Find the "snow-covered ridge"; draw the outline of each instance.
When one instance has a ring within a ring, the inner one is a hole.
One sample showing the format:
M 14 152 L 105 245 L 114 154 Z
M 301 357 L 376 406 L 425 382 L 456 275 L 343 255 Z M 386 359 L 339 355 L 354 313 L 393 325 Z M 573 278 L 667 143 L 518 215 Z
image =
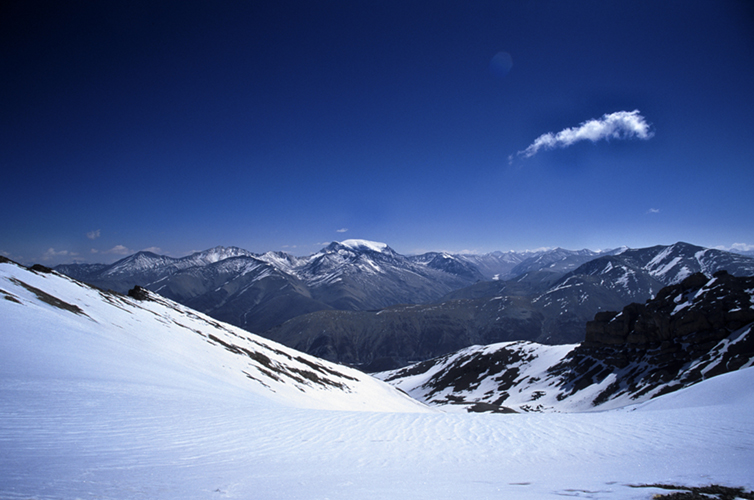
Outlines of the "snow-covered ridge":
M 203 387 L 231 397 L 270 402 L 296 407 L 377 411 L 425 411 L 420 405 L 386 385 L 356 370 L 324 361 L 223 323 L 152 293 L 142 289 L 143 300 L 99 290 L 53 272 L 35 272 L 7 262 L 0 264 L 0 308 L 0 361 L 3 377 L 25 372 L 41 378 L 60 379 L 113 379 L 121 382 L 161 387 L 168 385 L 190 390 L 194 387 Z
M 627 407 L 679 389 L 725 371 L 730 351 L 744 349 L 751 337 L 753 325 L 748 325 L 715 344 L 707 357 L 689 362 L 672 378 L 661 378 L 655 373 L 664 369 L 654 358 L 664 356 L 660 349 L 649 350 L 640 360 L 617 368 L 581 352 L 578 345 L 549 346 L 526 341 L 518 341 L 482 346 L 473 346 L 451 354 L 396 370 L 374 374 L 379 378 L 392 384 L 419 400 L 445 410 L 491 412 L 588 412 Z M 739 369 L 749 369 L 754 363 L 754 358 L 750 358 Z
M 230 258 L 242 256 L 249 257 L 258 257 L 254 254 L 246 250 L 236 247 L 228 247 L 218 246 L 208 250 L 197 252 L 187 257 L 180 259 L 182 262 L 182 267 L 211 264 L 217 262 Z

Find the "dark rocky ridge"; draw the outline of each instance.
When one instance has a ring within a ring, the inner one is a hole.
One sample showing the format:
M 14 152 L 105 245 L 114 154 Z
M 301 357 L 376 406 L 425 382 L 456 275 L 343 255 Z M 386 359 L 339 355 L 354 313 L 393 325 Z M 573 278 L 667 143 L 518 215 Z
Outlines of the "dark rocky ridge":
M 516 342 L 487 346 L 475 346 L 378 376 L 427 403 L 488 404 L 497 407 L 510 406 L 522 411 L 539 411 L 556 410 L 563 405 L 581 408 L 598 406 L 617 400 L 623 404 L 642 401 L 680 389 L 711 377 L 750 366 L 754 361 L 754 277 L 736 277 L 724 272 L 717 272 L 710 278 L 700 273 L 692 274 L 679 283 L 661 289 L 656 298 L 626 306 L 621 312 L 601 312 L 589 323 L 585 341 L 575 346 L 545 346 L 529 342 Z M 554 356 L 555 348 L 563 349 Z
M 595 405 L 618 393 L 629 392 L 637 396 L 665 385 L 664 389 L 654 396 L 681 388 L 712 376 L 741 368 L 754 358 L 754 336 L 751 331 L 754 320 L 754 277 L 735 277 L 723 271 L 715 273 L 711 279 L 700 273 L 693 274 L 678 284 L 663 288 L 655 298 L 643 304 L 630 304 L 620 312 L 600 312 L 587 324 L 585 341 L 570 353 L 564 361 L 552 368 L 551 372 L 562 377 L 566 388 L 573 392 L 603 380 L 612 373 L 618 374 L 616 381 L 595 399 Z
M 693 274 L 678 284 L 663 288 L 654 299 L 643 304 L 634 303 L 626 306 L 621 313 L 611 311 L 598 313 L 593 321 L 587 322 L 585 343 L 590 344 L 648 344 L 670 341 L 681 337 L 694 344 L 723 339 L 731 332 L 754 321 L 750 290 L 754 288 L 754 277 L 736 278 L 724 270 L 714 274 L 712 280 L 701 273 Z

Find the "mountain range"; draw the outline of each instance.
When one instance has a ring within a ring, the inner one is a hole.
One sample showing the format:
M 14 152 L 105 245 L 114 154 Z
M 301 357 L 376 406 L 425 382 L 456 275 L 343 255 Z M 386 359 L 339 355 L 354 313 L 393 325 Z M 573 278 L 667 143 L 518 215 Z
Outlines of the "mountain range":
M 143 288 L 132 288 L 129 295 L 98 289 L 41 266 L 25 267 L 0 259 L 0 498 L 116 498 L 120 499 L 287 498 L 561 498 L 565 496 L 612 499 L 669 498 L 697 490 L 712 498 L 750 497 L 754 443 L 751 353 L 752 278 L 695 274 L 658 293 L 654 301 L 598 315 L 587 331 L 588 341 L 578 346 L 549 346 L 528 342 L 472 348 L 384 377 L 418 397 L 431 390 L 427 405 L 360 371 L 307 355 L 214 319 Z M 477 414 L 517 411 L 518 415 Z
M 359 239 L 332 243 L 311 256 L 299 257 L 277 251 L 257 255 L 242 249 L 219 247 L 178 259 L 141 252 L 110 265 L 65 265 L 54 268 L 58 271 L 101 288 L 124 292 L 138 285 L 224 321 L 325 359 L 355 365 L 369 371 L 380 371 L 445 354 L 470 345 L 526 339 L 548 344 L 573 343 L 584 339 L 584 324 L 600 311 L 618 309 L 631 302 L 649 299 L 663 286 L 676 283 L 694 272 L 710 274 L 722 269 L 739 276 L 754 275 L 754 258 L 683 243 L 639 249 L 622 248 L 603 252 L 556 249 L 533 252 L 496 252 L 484 255 L 455 255 L 437 252 L 403 257 L 385 244 Z
M 528 340 L 546 344 L 564 344 L 584 341 L 585 324 L 601 311 L 619 309 L 632 302 L 642 302 L 654 296 L 663 286 L 677 283 L 699 271 L 708 275 L 724 269 L 736 276 L 754 276 L 754 259 L 718 250 L 704 248 L 684 243 L 638 249 L 622 249 L 597 255 L 586 252 L 552 251 L 526 260 L 523 274 L 511 279 L 479 282 L 446 295 L 435 303 L 414 305 L 399 305 L 376 311 L 320 311 L 299 316 L 263 334 L 269 338 L 324 358 L 357 365 L 368 371 L 381 371 L 428 359 L 476 344 L 483 345 L 516 340 Z
M 55 268 L 59 272 L 99 287 L 124 293 L 134 286 L 138 285 L 227 322 L 255 332 L 262 332 L 289 319 L 307 312 L 330 309 L 347 310 L 368 310 L 381 308 L 398 303 L 417 303 L 435 300 L 451 291 L 485 278 L 471 263 L 446 254 L 430 253 L 415 257 L 402 256 L 384 244 L 358 240 L 349 240 L 342 242 L 334 242 L 309 257 L 297 257 L 281 252 L 256 254 L 234 247 L 218 247 L 181 258 L 173 258 L 140 251 L 111 265 L 62 265 Z

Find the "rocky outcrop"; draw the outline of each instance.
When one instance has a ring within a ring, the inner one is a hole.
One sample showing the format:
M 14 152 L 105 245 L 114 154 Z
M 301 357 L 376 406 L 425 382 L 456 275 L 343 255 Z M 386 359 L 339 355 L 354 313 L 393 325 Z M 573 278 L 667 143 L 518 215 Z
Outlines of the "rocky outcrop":
M 137 300 L 142 301 L 150 300 L 150 291 L 138 285 L 128 291 L 127 295 Z
M 625 307 L 622 312 L 599 312 L 593 321 L 587 323 L 585 344 L 610 345 L 625 344 L 631 346 L 656 344 L 682 338 L 688 343 L 697 344 L 720 340 L 736 330 L 754 321 L 754 309 L 751 304 L 754 291 L 754 277 L 735 277 L 721 270 L 710 279 L 702 273 L 693 274 L 678 284 L 663 288 L 654 299 L 649 300 L 644 304 L 631 304 Z
M 40 265 L 42 264 L 35 264 L 28 268 L 32 271 L 33 271 L 41 273 L 48 274 L 52 273 L 54 271 L 52 269 L 46 266 Z
M 588 327 L 586 341 L 577 345 L 549 346 L 522 341 L 472 347 L 377 376 L 429 404 L 464 404 L 469 411 L 501 411 L 503 404 L 517 411 L 581 411 L 598 406 L 608 408 L 640 402 L 674 391 L 711 377 L 754 365 L 754 277 L 735 277 L 724 271 L 709 277 L 703 274 L 692 274 L 678 284 L 662 288 L 655 298 L 640 304 L 631 304 L 619 312 L 598 313 Z
M 599 312 L 587 325 L 586 340 L 563 360 L 548 371 L 563 378 L 563 387 L 571 394 L 593 384 L 598 384 L 614 373 L 616 380 L 595 398 L 594 404 L 598 405 L 620 393 L 629 393 L 633 399 L 651 393 L 652 397 L 679 389 L 715 375 L 738 369 L 751 364 L 754 357 L 754 335 L 751 331 L 754 324 L 754 277 L 735 277 L 722 270 L 709 278 L 702 273 L 693 274 L 678 284 L 663 288 L 656 297 L 643 304 L 631 304 L 619 312 Z

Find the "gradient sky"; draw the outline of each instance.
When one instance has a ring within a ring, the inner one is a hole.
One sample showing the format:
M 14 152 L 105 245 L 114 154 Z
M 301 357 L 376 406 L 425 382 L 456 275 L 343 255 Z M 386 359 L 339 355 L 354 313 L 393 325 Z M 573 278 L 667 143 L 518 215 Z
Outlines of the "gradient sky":
M 25 263 L 110 262 L 144 248 L 177 257 L 218 245 L 237 246 L 259 253 L 274 249 L 307 256 L 331 241 L 358 238 L 385 242 L 403 254 L 435 250 L 484 252 L 552 247 L 604 249 L 623 245 L 639 247 L 683 241 L 710 247 L 754 246 L 754 8 L 749 1 L 423 1 L 117 2 L 40 2 L 22 0 L 0 6 L 0 144 L 2 215 L 0 219 L 0 253 Z M 637 111 L 647 128 L 643 136 L 619 123 L 611 132 L 599 124 L 613 113 Z M 591 136 L 578 128 L 589 121 L 599 129 Z

